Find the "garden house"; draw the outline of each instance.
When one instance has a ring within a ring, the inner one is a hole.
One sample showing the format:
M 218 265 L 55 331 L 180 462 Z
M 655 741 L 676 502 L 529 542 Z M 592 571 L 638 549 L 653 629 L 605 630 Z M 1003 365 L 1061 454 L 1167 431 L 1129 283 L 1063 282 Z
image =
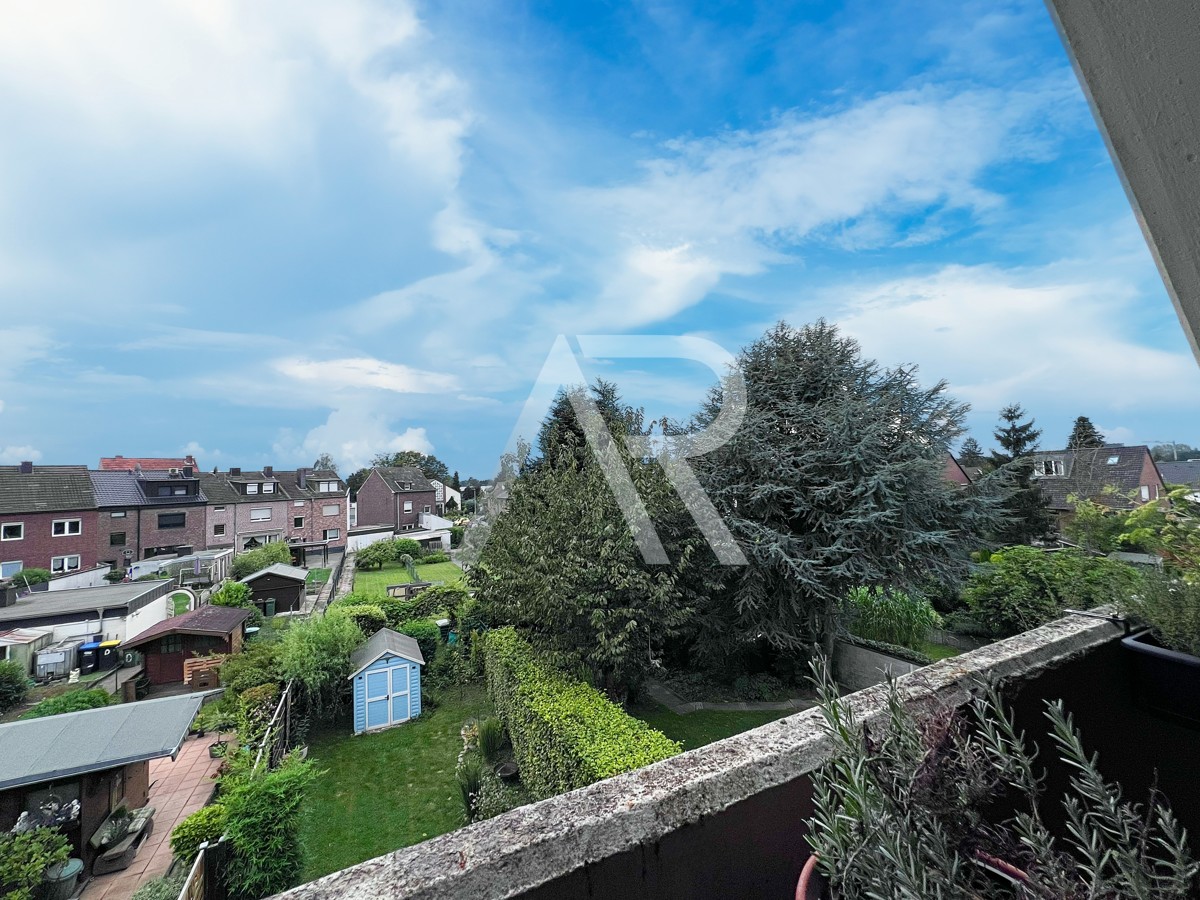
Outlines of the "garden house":
M 416 639 L 385 628 L 374 635 L 351 656 L 353 671 L 350 677 L 353 683 L 354 730 L 356 734 L 400 724 L 418 716 L 421 711 L 421 669 L 425 662 Z
M 308 570 L 281 563 L 275 563 L 240 580 L 251 589 L 251 600 L 265 616 L 269 617 L 281 612 L 294 612 L 300 610 L 304 599 Z

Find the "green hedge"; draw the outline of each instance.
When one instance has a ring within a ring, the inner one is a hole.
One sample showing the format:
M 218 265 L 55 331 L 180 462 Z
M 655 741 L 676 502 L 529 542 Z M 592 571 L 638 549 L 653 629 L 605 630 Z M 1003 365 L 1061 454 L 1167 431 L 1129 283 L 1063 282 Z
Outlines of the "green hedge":
M 484 639 L 487 690 L 509 733 L 524 786 L 539 800 L 656 762 L 681 752 L 681 745 L 629 715 L 589 685 L 572 680 L 536 658 L 532 649 L 511 627 L 489 632 Z
M 933 659 L 922 652 L 899 645 L 881 641 L 872 640 L 851 634 L 841 635 L 841 639 L 847 643 L 923 666 L 933 664 Z

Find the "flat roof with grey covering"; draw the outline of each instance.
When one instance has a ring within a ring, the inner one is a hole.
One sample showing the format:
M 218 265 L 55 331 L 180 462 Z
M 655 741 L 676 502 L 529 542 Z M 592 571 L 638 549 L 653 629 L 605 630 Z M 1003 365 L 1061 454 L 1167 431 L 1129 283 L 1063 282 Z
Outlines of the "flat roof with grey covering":
M 274 575 L 303 582 L 307 580 L 308 570 L 282 563 L 275 563 L 241 579 L 242 583 L 248 584 L 265 576 Z
M 36 592 L 20 599 L 12 605 L 0 608 L 0 623 L 55 616 L 120 607 L 130 608 L 142 597 L 160 595 L 163 585 L 169 583 L 168 579 L 54 591 Z
M 0 725 L 0 790 L 64 778 L 166 756 L 174 756 L 178 751 L 202 702 L 211 692 L 142 701 Z
M 353 652 L 351 659 L 353 671 L 349 678 L 352 679 L 366 667 L 381 657 L 389 653 L 425 666 L 425 661 L 417 641 L 413 638 L 384 627 L 377 632 L 363 645 Z

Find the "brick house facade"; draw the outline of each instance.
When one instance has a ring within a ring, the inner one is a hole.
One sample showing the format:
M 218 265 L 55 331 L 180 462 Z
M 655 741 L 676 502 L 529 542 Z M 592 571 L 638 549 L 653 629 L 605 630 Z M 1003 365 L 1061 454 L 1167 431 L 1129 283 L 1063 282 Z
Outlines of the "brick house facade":
M 420 516 L 424 513 L 434 513 L 437 504 L 435 488 L 419 469 L 412 467 L 374 467 L 357 492 L 357 527 L 389 525 L 398 532 L 416 530 L 420 527 Z
M 169 554 L 184 554 L 205 548 L 205 497 L 200 489 L 200 481 L 191 466 L 176 469 L 153 471 L 131 470 L 93 471 L 91 477 L 98 510 L 96 552 L 98 560 L 125 568 L 129 562 Z
M 205 533 L 208 548 L 212 549 L 232 547 L 239 553 L 250 547 L 277 541 L 298 542 L 328 542 L 331 547 L 344 547 L 347 527 L 348 506 L 345 483 L 332 471 L 315 472 L 305 469 L 293 471 L 277 471 L 267 466 L 261 472 L 234 468 L 225 473 L 205 473 L 200 478 L 207 501 Z
M 0 577 L 12 576 L 24 568 L 42 568 L 57 572 L 67 572 L 92 568 L 96 565 L 97 517 L 95 500 L 87 470 L 84 466 L 36 466 L 27 462 L 16 466 L 0 466 Z

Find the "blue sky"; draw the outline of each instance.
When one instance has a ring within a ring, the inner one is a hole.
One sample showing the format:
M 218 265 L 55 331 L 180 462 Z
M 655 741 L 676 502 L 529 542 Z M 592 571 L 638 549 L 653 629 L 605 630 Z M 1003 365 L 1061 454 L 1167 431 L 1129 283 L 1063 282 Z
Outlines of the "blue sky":
M 1045 429 L 1044 446 L 1062 445 L 1074 416 L 1087 414 L 1116 441 L 1199 440 L 1200 374 L 1042 2 L 655 3 L 315 2 L 50 2 L 5 18 L 0 57 L 0 461 L 95 462 L 100 455 L 196 454 L 202 466 L 305 465 L 327 450 L 349 471 L 382 449 L 434 451 L 464 475 L 489 476 L 557 334 L 700 335 L 734 351 L 776 321 L 835 320 L 885 364 L 914 363 L 972 405 L 971 430 L 988 447 L 998 408 L 1018 400 Z M 584 360 L 585 372 L 614 377 L 651 416 L 687 414 L 708 382 L 700 366 Z

